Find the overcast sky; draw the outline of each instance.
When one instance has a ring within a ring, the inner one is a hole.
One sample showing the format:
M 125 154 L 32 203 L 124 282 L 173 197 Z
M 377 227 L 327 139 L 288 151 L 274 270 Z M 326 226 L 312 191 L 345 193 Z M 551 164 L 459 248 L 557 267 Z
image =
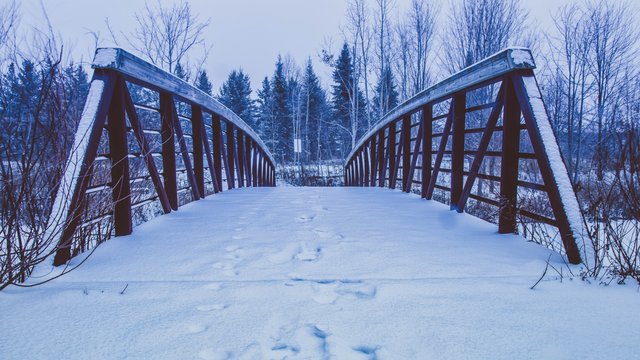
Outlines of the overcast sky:
M 206 67 L 216 91 L 232 69 L 242 68 L 250 77 L 255 90 L 264 76 L 272 74 L 277 54 L 292 55 L 298 64 L 304 64 L 307 57 L 311 57 L 326 86 L 330 80 L 330 70 L 320 65 L 317 54 L 327 42 L 332 41 L 335 50 L 343 43 L 340 29 L 344 22 L 347 0 L 194 0 L 190 2 L 193 11 L 202 21 L 208 18 L 212 21 L 205 35 L 207 44 L 213 46 Z M 86 63 L 92 60 L 95 44 L 90 31 L 98 32 L 102 37 L 100 46 L 114 46 L 105 24 L 106 17 L 114 29 L 128 34 L 135 26 L 134 13 L 144 8 L 144 0 L 42 0 L 54 29 L 61 35 L 66 46 L 72 49 L 72 57 L 77 61 L 82 57 Z M 551 27 L 550 12 L 569 0 L 527 0 L 522 3 L 541 30 Z M 23 31 L 30 26 L 41 27 L 44 23 L 40 0 L 20 1 Z M 404 9 L 411 0 L 396 0 L 398 11 Z M 447 13 L 448 1 L 442 0 L 442 13 Z M 127 43 L 121 43 L 121 47 L 127 47 Z M 162 0 L 163 4 L 170 1 Z

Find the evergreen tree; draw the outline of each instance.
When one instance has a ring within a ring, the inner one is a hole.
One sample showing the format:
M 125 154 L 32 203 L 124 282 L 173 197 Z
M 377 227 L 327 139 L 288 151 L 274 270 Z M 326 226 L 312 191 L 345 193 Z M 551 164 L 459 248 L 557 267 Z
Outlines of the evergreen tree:
M 275 151 L 278 134 L 275 127 L 275 123 L 273 120 L 273 101 L 271 87 L 268 77 L 265 77 L 262 82 L 262 87 L 257 93 L 257 107 L 258 105 L 256 120 L 256 126 L 259 134 L 265 143 L 273 153 Z
M 398 94 L 392 72 L 390 67 L 387 67 L 383 73 L 383 77 L 379 79 L 375 89 L 374 101 L 375 121 L 379 121 L 388 111 L 394 108 L 398 105 Z
M 347 43 L 344 43 L 340 54 L 334 65 L 333 77 L 332 96 L 333 126 L 331 130 L 332 134 L 338 144 L 334 151 L 342 157 L 346 156 L 359 137 L 363 135 L 366 130 L 366 103 L 359 89 L 358 85 L 354 80 L 354 70 L 351 56 Z
M 284 162 L 288 162 L 293 160 L 293 125 L 288 112 L 287 82 L 284 75 L 282 57 L 278 56 L 274 73 L 271 83 L 272 88 L 273 110 L 273 118 L 274 124 L 278 132 L 277 137 L 276 146 L 274 150 L 275 155 Z
M 255 128 L 254 117 L 254 109 L 253 102 L 250 96 L 252 91 L 249 77 L 244 74 L 242 70 L 233 70 L 225 81 L 220 89 L 218 100 L 230 109 L 243 119 L 249 126 Z
M 188 81 L 189 79 L 189 75 L 182 65 L 178 62 L 175 67 L 174 71 L 174 75 L 179 78 L 185 81 Z
M 212 85 L 205 70 L 202 70 L 199 74 L 197 79 L 196 86 L 196 87 L 204 92 L 209 95 L 212 96 Z
M 304 77 L 304 96 L 302 110 L 302 115 L 304 119 L 303 134 L 304 149 L 307 154 L 309 161 L 316 161 L 321 158 L 322 140 L 321 136 L 323 132 L 321 128 L 321 124 L 326 110 L 326 95 L 320 85 L 319 80 L 313 69 L 311 59 L 308 59 Z

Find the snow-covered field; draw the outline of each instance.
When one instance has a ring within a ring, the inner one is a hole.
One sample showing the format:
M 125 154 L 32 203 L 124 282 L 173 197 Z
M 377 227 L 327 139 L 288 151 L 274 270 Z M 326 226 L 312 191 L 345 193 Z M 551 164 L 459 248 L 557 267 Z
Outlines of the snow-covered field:
M 10 288 L 0 293 L 0 359 L 101 359 L 105 358 L 170 359 L 329 359 L 632 359 L 640 355 L 640 295 L 635 285 L 612 285 L 608 287 L 566 277 L 560 283 L 554 270 L 533 290 L 529 289 L 541 276 L 550 251 L 514 235 L 496 235 L 496 226 L 472 217 L 449 211 L 447 206 L 396 191 L 362 188 L 311 188 L 279 187 L 228 191 L 191 204 L 137 227 L 132 236 L 116 238 L 102 244 L 80 269 L 40 287 L 28 289 Z M 560 256 L 553 254 L 550 263 L 559 269 L 564 266 Z

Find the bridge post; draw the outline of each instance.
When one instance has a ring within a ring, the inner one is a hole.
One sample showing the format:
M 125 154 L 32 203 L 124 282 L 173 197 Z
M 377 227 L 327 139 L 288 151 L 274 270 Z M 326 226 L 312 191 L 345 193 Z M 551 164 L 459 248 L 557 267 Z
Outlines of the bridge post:
M 222 147 L 223 141 L 221 129 L 221 121 L 220 116 L 216 114 L 212 114 L 212 134 L 213 154 L 214 168 L 216 176 L 217 184 L 217 189 L 219 192 L 223 191 L 222 180 Z
M 165 190 L 171 207 L 174 212 L 178 209 L 177 183 L 176 176 L 176 155 L 173 119 L 173 101 L 171 95 L 165 92 L 160 92 L 160 109 L 162 121 L 161 127 L 163 174 Z
M 252 184 L 252 177 L 251 156 L 251 152 L 253 140 L 252 142 L 251 138 L 247 135 L 245 135 L 246 139 L 245 143 L 244 160 L 245 165 L 246 186 L 251 188 Z
M 370 183 L 370 166 L 369 151 L 370 147 L 369 146 L 365 146 L 364 148 L 363 146 L 363 157 L 364 167 L 363 186 L 368 187 L 369 187 Z
M 403 165 L 402 174 L 402 192 L 409 192 L 412 179 L 409 179 L 411 163 L 411 151 L 410 147 L 411 141 L 411 114 L 407 114 L 403 117 L 402 124 L 402 167 Z
M 502 141 L 501 168 L 500 195 L 499 220 L 498 224 L 499 228 L 499 233 L 513 233 L 517 231 L 516 224 L 517 188 L 519 162 L 520 126 L 520 119 L 521 111 L 511 79 L 507 78 L 503 81 L 504 87 L 503 124 Z
M 130 178 L 128 154 L 128 145 L 124 95 L 123 87 L 126 86 L 122 77 L 118 75 L 108 115 L 108 127 L 109 143 L 111 158 L 111 181 L 113 205 L 113 216 L 115 236 L 130 235 L 133 227 L 132 223 L 131 206 Z
M 383 128 L 378 131 L 378 147 L 377 151 L 378 169 L 378 187 L 384 187 L 386 172 L 385 165 L 386 167 L 385 150 L 385 129 Z
M 227 121 L 226 126 L 227 155 L 228 175 L 227 181 L 228 185 L 228 189 L 235 189 L 235 148 L 234 129 L 234 125 L 228 122 Z
M 421 198 L 427 198 L 427 191 L 431 178 L 432 156 L 432 146 L 433 112 L 431 103 L 422 107 L 422 115 L 421 119 L 422 125 L 422 160 L 421 164 L 422 168 L 421 185 Z
M 371 167 L 370 178 L 366 180 L 368 181 L 368 186 L 372 186 L 371 187 L 375 186 L 377 170 L 377 136 L 375 135 L 371 137 L 370 146 L 370 159 Z
M 453 108 L 452 139 L 451 172 L 451 183 L 450 206 L 450 210 L 457 210 L 457 205 L 460 199 L 462 193 L 463 187 L 464 161 L 465 133 L 466 96 L 466 92 L 459 92 L 453 96 L 452 103 Z
M 237 161 L 238 183 L 238 187 L 240 188 L 244 187 L 245 175 L 244 162 L 245 158 L 244 154 L 245 150 L 243 133 L 238 128 L 237 135 Z
M 192 130 L 193 162 L 195 180 L 199 190 L 200 198 L 204 198 L 206 196 L 206 192 L 204 178 L 204 156 L 203 149 L 204 145 L 203 140 L 203 130 L 202 109 L 197 105 L 191 105 L 192 120 L 191 118 Z
M 257 146 L 252 142 L 253 146 L 252 157 L 252 182 L 254 187 L 259 186 L 257 178 L 258 178 L 257 162 L 258 156 Z
M 395 179 L 394 181 L 395 176 L 393 173 L 394 171 L 397 172 L 396 161 L 396 135 L 397 137 L 396 128 L 396 122 L 394 121 L 390 123 L 388 130 L 388 150 L 387 148 L 389 166 L 388 164 L 389 174 L 389 183 L 388 187 L 391 189 L 395 189 Z

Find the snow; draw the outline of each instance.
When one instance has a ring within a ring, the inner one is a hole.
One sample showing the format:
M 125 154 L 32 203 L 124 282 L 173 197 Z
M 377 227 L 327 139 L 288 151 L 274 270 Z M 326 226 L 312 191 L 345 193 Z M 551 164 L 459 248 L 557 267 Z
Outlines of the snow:
M 548 157 L 555 181 L 558 187 L 563 206 L 567 215 L 571 229 L 575 237 L 579 247 L 582 246 L 582 261 L 588 261 L 593 258 L 593 250 L 587 241 L 585 241 L 583 234 L 583 225 L 581 211 L 572 185 L 555 136 L 546 112 L 536 79 L 533 77 L 522 77 L 525 89 L 529 97 L 529 101 Z
M 92 66 L 100 68 L 117 68 L 118 56 L 119 49 L 115 48 L 100 48 L 96 50 Z
M 12 287 L 0 292 L 0 307 L 4 310 L 0 324 L 0 359 L 34 358 L 271 359 L 291 358 L 390 359 L 636 358 L 639 351 L 640 315 L 636 309 L 640 295 L 634 285 L 606 287 L 567 277 L 568 271 L 560 255 L 515 235 L 498 235 L 496 226 L 465 214 L 449 211 L 447 206 L 397 191 L 371 188 L 317 188 L 279 187 L 239 189 L 216 194 L 135 228 L 133 235 L 115 238 L 101 245 L 85 264 L 72 273 L 37 288 L 25 289 Z M 552 266 L 563 269 L 564 281 L 550 268 L 546 279 L 530 290 L 541 275 L 550 254 Z
M 532 57 L 530 50 L 526 48 L 511 48 L 510 56 L 512 60 L 515 65 L 520 66 L 535 67 L 535 63 Z
M 57 244 L 57 240 L 60 235 L 71 204 L 72 191 L 76 186 L 89 140 L 91 131 L 96 120 L 98 109 L 104 90 L 105 82 L 100 79 L 93 79 L 89 91 L 76 133 L 74 143 L 69 156 L 65 169 L 64 175 L 61 179 L 59 189 L 56 195 L 45 234 L 44 239 L 51 242 L 44 254 L 52 251 Z

